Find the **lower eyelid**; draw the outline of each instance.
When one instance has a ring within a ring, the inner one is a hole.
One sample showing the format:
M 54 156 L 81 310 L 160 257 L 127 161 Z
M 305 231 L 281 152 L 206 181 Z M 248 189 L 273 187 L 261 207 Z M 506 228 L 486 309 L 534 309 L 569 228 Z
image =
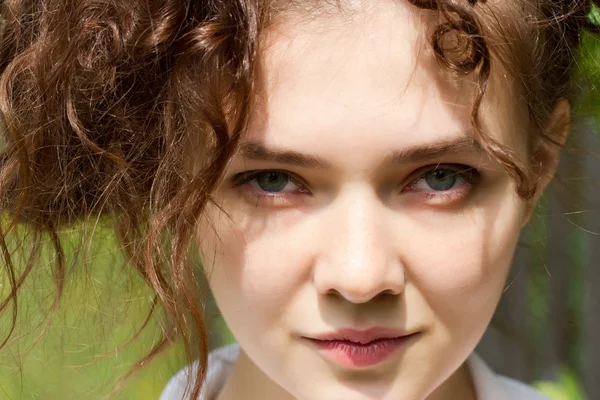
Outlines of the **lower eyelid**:
M 241 195 L 247 202 L 256 207 L 263 206 L 281 207 L 292 206 L 298 201 L 300 201 L 297 193 L 289 192 L 265 192 L 248 186 L 246 184 L 239 186 L 242 190 Z
M 434 192 L 436 191 L 424 191 L 409 193 L 410 194 L 421 198 L 426 203 L 433 205 L 439 205 L 450 204 L 461 201 L 467 198 L 471 193 L 473 188 L 471 184 L 467 183 L 458 188 L 446 191 Z

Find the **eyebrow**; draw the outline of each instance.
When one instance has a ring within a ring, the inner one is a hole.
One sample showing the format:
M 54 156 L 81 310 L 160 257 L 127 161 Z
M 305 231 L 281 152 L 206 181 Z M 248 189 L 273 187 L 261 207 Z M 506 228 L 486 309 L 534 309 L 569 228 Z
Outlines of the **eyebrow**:
M 321 169 L 332 169 L 333 165 L 328 161 L 321 157 L 304 154 L 299 152 L 274 149 L 268 148 L 262 144 L 257 142 L 248 141 L 241 144 L 240 147 L 240 155 L 246 159 L 292 165 L 302 167 Z
M 385 158 L 384 164 L 402 165 L 403 164 L 413 164 L 425 161 L 439 157 L 449 153 L 483 153 L 482 147 L 474 138 L 467 136 L 462 136 L 455 139 L 431 144 L 420 145 L 403 149 L 391 151 Z M 240 144 L 239 155 L 244 158 L 250 160 L 269 162 L 318 169 L 333 169 L 333 164 L 324 158 L 294 151 L 269 148 L 259 142 L 247 141 Z
M 413 164 L 433 159 L 447 154 L 474 153 L 480 154 L 484 153 L 482 146 L 472 137 L 464 135 L 457 138 L 441 142 L 412 147 L 404 149 L 391 151 L 385 159 L 385 164 Z

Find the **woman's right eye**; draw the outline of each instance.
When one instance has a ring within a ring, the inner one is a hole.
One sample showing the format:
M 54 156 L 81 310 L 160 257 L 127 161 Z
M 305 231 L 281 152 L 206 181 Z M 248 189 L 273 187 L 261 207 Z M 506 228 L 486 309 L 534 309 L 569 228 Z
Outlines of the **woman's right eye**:
M 232 187 L 238 187 L 242 189 L 243 195 L 258 206 L 263 203 L 282 206 L 287 204 L 291 204 L 296 196 L 310 193 L 306 188 L 295 179 L 291 174 L 284 171 L 276 170 L 260 170 L 240 173 L 234 177 Z
M 255 171 L 245 172 L 240 174 L 234 178 L 234 186 L 240 186 L 244 184 L 249 184 L 257 190 L 272 194 L 289 191 L 293 191 L 298 185 L 294 183 L 290 175 L 282 171 L 274 170 L 266 170 L 262 171 Z
M 280 171 L 268 171 L 264 172 L 261 172 L 255 175 L 252 180 L 252 183 L 255 188 L 263 191 L 269 193 L 277 193 L 288 190 L 292 189 L 293 191 L 295 185 L 291 183 L 290 176 Z

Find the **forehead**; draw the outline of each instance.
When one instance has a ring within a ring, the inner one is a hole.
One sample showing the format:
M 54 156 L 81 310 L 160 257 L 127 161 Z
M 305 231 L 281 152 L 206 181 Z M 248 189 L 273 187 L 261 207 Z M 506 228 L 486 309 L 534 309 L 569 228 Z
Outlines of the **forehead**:
M 367 139 L 380 143 L 381 147 L 416 145 L 448 139 L 471 131 L 470 116 L 475 81 L 472 76 L 457 78 L 441 67 L 428 43 L 428 35 L 433 24 L 440 21 L 434 14 L 418 10 L 405 1 L 356 2 L 351 7 L 303 18 L 286 15 L 267 31 L 263 40 L 259 101 L 261 118 L 255 118 L 249 133 L 274 144 L 313 145 L 317 139 L 325 146 L 339 146 L 340 141 L 360 143 Z M 482 109 L 483 125 L 488 128 L 488 133 L 507 145 L 521 146 L 514 129 L 520 125 L 510 100 L 511 90 L 506 77 L 493 76 L 492 83 Z M 494 89 L 497 80 L 506 90 Z

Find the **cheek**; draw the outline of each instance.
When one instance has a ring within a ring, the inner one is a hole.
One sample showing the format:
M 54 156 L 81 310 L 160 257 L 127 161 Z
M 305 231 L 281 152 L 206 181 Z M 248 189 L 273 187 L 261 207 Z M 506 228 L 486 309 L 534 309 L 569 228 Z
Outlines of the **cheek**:
M 260 226 L 255 225 L 256 220 L 248 217 L 242 218 L 228 218 L 214 208 L 208 208 L 205 219 L 198 227 L 199 238 L 198 243 L 202 256 L 203 266 L 216 302 L 230 328 L 235 331 L 238 326 L 247 331 L 253 327 L 261 329 L 278 321 L 285 311 L 285 307 L 304 285 L 308 278 L 309 268 L 298 268 L 299 265 L 310 265 L 310 256 L 306 249 L 306 231 L 301 229 L 280 229 L 265 219 L 261 219 Z M 298 243 L 305 243 L 301 247 Z
M 525 210 L 524 204 L 517 198 L 506 200 L 494 204 L 490 202 L 479 208 L 475 208 L 463 214 L 425 221 L 418 221 L 414 228 L 419 233 L 412 236 L 412 240 L 408 245 L 414 250 L 406 253 L 412 257 L 406 260 L 411 275 L 409 279 L 413 282 L 436 317 L 450 332 L 452 336 L 483 330 L 489 322 L 503 289 L 520 232 Z

